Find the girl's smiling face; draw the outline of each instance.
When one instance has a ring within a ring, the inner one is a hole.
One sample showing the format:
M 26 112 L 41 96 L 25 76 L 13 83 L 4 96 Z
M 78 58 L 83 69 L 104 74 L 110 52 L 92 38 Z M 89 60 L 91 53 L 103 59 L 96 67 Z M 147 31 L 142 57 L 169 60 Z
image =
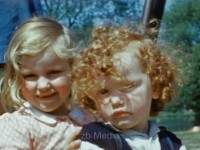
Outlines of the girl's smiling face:
M 147 74 L 143 72 L 139 60 L 135 55 L 133 51 L 131 51 L 127 48 L 125 51 L 114 54 L 114 58 L 120 61 L 114 63 L 116 70 L 121 73 L 123 79 L 126 81 L 125 84 L 120 84 L 115 81 L 105 78 L 105 87 L 98 92 L 100 96 L 96 104 L 99 112 L 105 120 L 105 121 L 109 122 L 113 125 L 119 129 L 125 130 L 128 129 L 132 129 L 136 130 L 140 132 L 147 133 L 148 131 L 148 120 L 150 112 L 152 98 L 156 95 L 152 92 L 151 82 Z
M 69 105 L 67 101 L 70 95 L 71 85 L 71 80 L 68 74 L 70 70 L 68 60 L 62 59 L 57 56 L 54 52 L 50 50 L 46 50 L 46 51 L 40 53 L 36 55 L 28 56 L 26 55 L 21 57 L 20 64 L 21 68 L 21 72 L 23 79 L 23 83 L 21 87 L 21 93 L 23 98 L 29 102 L 36 108 L 44 112 L 51 113 L 59 115 L 64 115 L 69 111 L 67 105 Z

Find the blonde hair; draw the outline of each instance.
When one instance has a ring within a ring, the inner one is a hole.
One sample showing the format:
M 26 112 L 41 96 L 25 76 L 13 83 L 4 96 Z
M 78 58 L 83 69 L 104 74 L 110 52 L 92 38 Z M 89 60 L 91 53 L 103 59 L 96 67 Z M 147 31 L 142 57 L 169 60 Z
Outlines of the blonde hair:
M 6 56 L 6 63 L 1 80 L 0 86 L 1 88 L 1 101 L 3 105 L 6 110 L 11 112 L 19 108 L 25 101 L 21 96 L 20 91 L 20 85 L 22 82 L 22 76 L 21 76 L 19 63 L 20 59 L 23 55 L 35 55 L 39 53 L 48 49 L 49 48 L 54 51 L 59 58 L 71 60 L 78 49 L 75 46 L 75 42 L 72 41 L 71 36 L 68 29 L 59 23 L 51 19 L 43 17 L 34 17 L 29 20 L 17 28 L 12 38 L 7 51 Z
M 157 100 L 152 100 L 151 112 L 151 116 L 157 115 L 161 111 L 163 110 L 165 104 L 171 101 L 173 92 L 173 84 L 175 77 L 175 66 L 168 57 L 161 52 L 161 51 L 152 40 L 147 38 L 143 35 L 137 33 L 132 29 L 130 29 L 124 26 L 120 26 L 118 27 L 108 27 L 98 28 L 93 31 L 92 38 L 88 46 L 82 54 L 76 64 L 74 68 L 74 87 L 75 91 L 74 98 L 80 98 L 79 102 L 81 106 L 87 108 L 93 112 L 96 112 L 96 108 L 94 102 L 97 97 L 97 90 L 102 88 L 102 80 L 98 77 L 101 75 L 107 76 L 114 79 L 118 79 L 123 80 L 120 75 L 117 71 L 114 66 L 114 62 L 119 60 L 113 59 L 113 55 L 118 52 L 123 51 L 129 46 L 139 60 L 143 70 L 148 75 L 151 80 L 152 85 L 152 89 L 158 93 L 159 97 Z

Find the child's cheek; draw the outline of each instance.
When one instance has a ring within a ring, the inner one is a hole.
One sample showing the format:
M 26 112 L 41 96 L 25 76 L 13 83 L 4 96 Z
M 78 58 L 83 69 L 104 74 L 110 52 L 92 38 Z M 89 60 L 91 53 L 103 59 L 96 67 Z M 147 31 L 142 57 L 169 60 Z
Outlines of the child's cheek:
M 112 115 L 112 108 L 109 103 L 105 104 L 101 104 L 99 108 L 99 112 L 100 114 L 105 120 Z
M 110 98 L 102 98 L 100 101 L 101 106 L 102 105 L 106 105 L 104 106 L 101 107 L 106 107 L 106 106 L 110 105 Z
M 25 81 L 22 85 L 21 88 L 22 92 L 29 92 L 33 90 L 34 88 L 35 90 L 36 84 L 33 82 L 29 81 Z

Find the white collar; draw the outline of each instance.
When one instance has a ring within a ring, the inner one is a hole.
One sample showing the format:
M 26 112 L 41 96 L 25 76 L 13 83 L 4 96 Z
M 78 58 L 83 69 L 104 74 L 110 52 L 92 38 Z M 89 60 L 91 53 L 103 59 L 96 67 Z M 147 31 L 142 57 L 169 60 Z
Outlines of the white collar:
M 25 102 L 23 105 L 22 110 L 27 113 L 30 114 L 36 119 L 42 122 L 51 126 L 55 126 L 56 125 L 58 121 L 58 117 L 53 115 L 51 115 L 47 113 L 40 111 L 32 106 L 29 102 Z
M 55 126 L 59 120 L 69 120 L 67 121 L 71 123 L 73 122 L 78 125 L 82 125 L 85 121 L 85 119 L 84 115 L 81 111 L 77 106 L 74 106 L 71 111 L 70 111 L 68 115 L 64 116 L 58 116 L 49 114 L 41 111 L 33 107 L 29 102 L 25 102 L 21 108 L 22 110 L 23 111 L 29 114 L 30 114 L 36 119 L 42 122 L 51 126 Z
M 159 131 L 160 133 L 160 130 L 156 122 L 152 121 L 149 121 L 149 134 L 148 135 L 143 133 L 132 130 L 130 130 L 122 131 L 122 133 L 129 136 L 134 135 L 146 137 L 152 137 L 158 133 Z

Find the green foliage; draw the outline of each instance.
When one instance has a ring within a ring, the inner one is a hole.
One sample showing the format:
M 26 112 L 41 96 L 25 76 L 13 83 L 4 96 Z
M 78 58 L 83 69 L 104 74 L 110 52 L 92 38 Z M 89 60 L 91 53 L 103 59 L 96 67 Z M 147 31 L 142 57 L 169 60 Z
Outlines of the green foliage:
M 186 147 L 188 150 L 200 150 L 200 143 L 199 145 L 200 137 L 200 131 L 193 132 L 189 131 L 186 131 L 182 132 L 175 132 L 176 135 L 181 139 L 183 143 Z
M 183 75 L 186 80 L 185 81 L 181 89 L 180 88 L 180 93 L 179 97 L 176 97 L 176 101 L 171 104 L 167 109 L 169 111 L 179 111 L 183 109 L 192 109 L 195 113 L 196 120 L 196 124 L 200 124 L 200 86 L 200 14 L 200 0 L 186 0 L 180 1 L 176 0 L 171 6 L 170 10 L 165 14 L 163 22 L 163 26 L 165 30 L 162 37 L 174 43 L 174 45 L 179 45 L 181 48 L 185 56 L 184 61 L 184 68 Z
M 200 11 L 198 8 L 200 5 L 200 1 L 196 0 L 187 0 L 183 1 L 180 1 L 182 2 L 176 1 L 173 5 L 172 3 L 171 9 L 167 12 L 166 13 L 164 17 L 165 27 L 168 28 L 166 33 L 165 34 L 166 37 L 170 40 L 182 46 L 186 46 L 185 48 L 186 52 L 188 47 L 189 49 L 192 45 L 193 46 L 199 41 L 200 37 L 200 18 L 199 13 L 200 15 Z
M 193 126 L 193 125 L 195 114 L 192 110 L 182 110 L 184 111 L 174 112 L 163 112 L 159 114 L 159 116 L 154 117 L 156 118 L 151 118 L 151 119 L 156 121 L 159 125 L 163 125 L 167 127 L 169 130 L 174 131 L 182 131 L 187 130 Z

